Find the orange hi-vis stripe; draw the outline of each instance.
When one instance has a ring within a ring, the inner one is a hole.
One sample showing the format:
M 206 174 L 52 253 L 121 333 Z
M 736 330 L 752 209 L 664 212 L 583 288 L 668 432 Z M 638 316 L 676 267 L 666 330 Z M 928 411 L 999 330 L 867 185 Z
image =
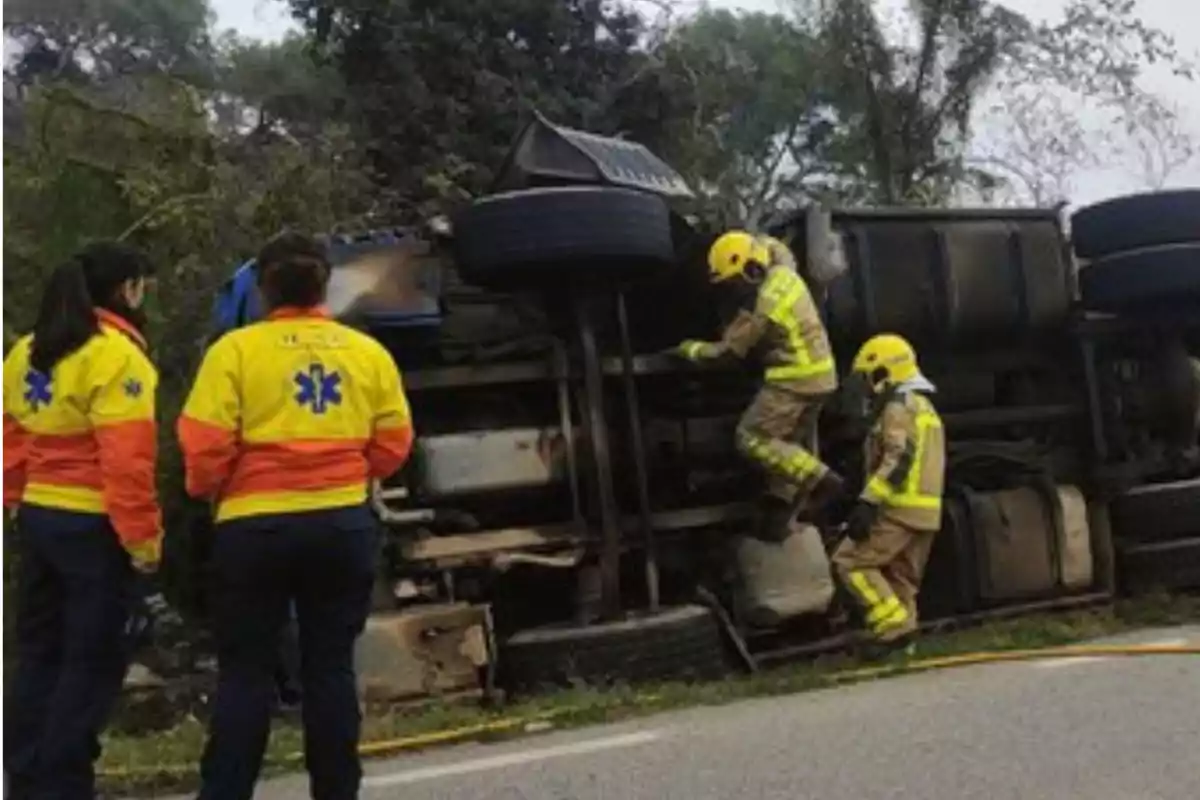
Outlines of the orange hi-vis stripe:
M 186 463 L 188 494 L 218 500 L 217 521 L 257 515 L 309 511 L 364 503 L 370 479 L 386 477 L 402 465 L 411 450 L 413 435 L 409 411 L 399 373 L 389 354 L 375 340 L 329 319 L 321 309 L 284 309 L 264 321 L 226 334 L 209 349 L 177 428 Z
M 4 363 L 4 459 L 5 505 L 24 503 L 65 510 L 108 515 L 123 543 L 130 548 L 156 542 L 162 534 L 155 484 L 157 445 L 155 417 L 156 371 L 145 354 L 145 341 L 135 328 L 116 314 L 97 309 L 100 331 L 78 350 L 62 359 L 46 376 L 31 367 L 32 337 L 26 336 L 13 347 Z

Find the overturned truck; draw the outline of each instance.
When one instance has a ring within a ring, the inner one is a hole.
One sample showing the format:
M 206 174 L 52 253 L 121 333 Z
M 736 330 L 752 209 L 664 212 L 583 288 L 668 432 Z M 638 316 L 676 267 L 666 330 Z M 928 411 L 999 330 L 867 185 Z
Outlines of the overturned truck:
M 848 627 L 831 576 L 822 533 L 798 526 L 784 542 L 758 542 L 751 522 L 762 478 L 736 455 L 732 428 L 756 387 L 752 370 L 701 371 L 661 354 L 683 338 L 712 338 L 727 311 L 705 279 L 704 254 L 715 236 L 679 213 L 691 193 L 676 173 L 638 145 L 559 128 L 539 118 L 521 135 L 491 195 L 477 200 L 442 231 L 375 234 L 335 241 L 342 309 L 387 345 L 403 369 L 419 437 L 411 464 L 372 496 L 388 532 L 374 613 L 358 650 L 367 699 L 396 699 L 586 682 L 703 677 L 843 645 Z M 1071 233 L 1051 210 L 857 209 L 783 214 L 769 231 L 790 244 L 821 302 L 840 365 L 873 332 L 899 332 L 917 345 L 949 434 L 948 498 L 919 603 L 926 624 L 1103 602 L 1122 589 L 1200 586 L 1200 463 L 1196 450 L 1200 381 L 1193 356 L 1200 343 L 1200 190 L 1121 198 L 1075 214 Z M 846 476 L 858 475 L 864 419 L 854 398 L 840 398 L 823 413 L 818 437 L 821 456 Z M 847 268 L 828 270 L 831 243 Z

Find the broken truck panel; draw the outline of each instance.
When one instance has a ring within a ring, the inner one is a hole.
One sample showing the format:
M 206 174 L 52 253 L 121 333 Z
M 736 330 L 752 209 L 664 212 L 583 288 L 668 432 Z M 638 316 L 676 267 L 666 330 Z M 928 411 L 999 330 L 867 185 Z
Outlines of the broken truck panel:
M 642 145 L 631 141 L 606 137 L 553 124 L 536 111 L 535 117 L 522 131 L 499 171 L 491 191 L 495 193 L 526 189 L 538 186 L 564 184 L 606 185 L 635 189 L 677 199 L 692 198 L 694 194 L 681 175 Z

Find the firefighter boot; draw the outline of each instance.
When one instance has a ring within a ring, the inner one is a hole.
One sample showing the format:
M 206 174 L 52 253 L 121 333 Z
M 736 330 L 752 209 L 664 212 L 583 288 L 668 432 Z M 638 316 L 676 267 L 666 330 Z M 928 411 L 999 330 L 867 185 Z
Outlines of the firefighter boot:
M 873 640 L 862 644 L 859 651 L 862 659 L 869 662 L 879 662 L 893 660 L 906 661 L 915 658 L 916 654 L 915 634 L 906 634 L 892 640 L 886 641 Z
M 799 498 L 795 508 L 795 518 L 799 521 L 816 525 L 821 528 L 822 523 L 827 521 L 827 511 L 844 497 L 844 481 L 834 470 L 827 470 L 810 491 L 804 494 Z

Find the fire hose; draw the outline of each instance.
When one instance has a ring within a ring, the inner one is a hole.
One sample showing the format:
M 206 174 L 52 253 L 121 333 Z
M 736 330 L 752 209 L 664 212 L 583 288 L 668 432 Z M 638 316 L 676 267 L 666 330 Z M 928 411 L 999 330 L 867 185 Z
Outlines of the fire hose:
M 896 675 L 978 665 L 1055 659 L 1200 655 L 1200 644 L 1146 644 L 1112 645 L 1097 644 L 1060 646 L 1035 649 L 980 651 L 947 656 L 914 659 L 829 673 L 822 679 L 829 685 L 846 684 Z M 493 735 L 525 731 L 539 731 L 551 727 L 554 721 L 580 713 L 584 710 L 572 705 L 533 714 L 507 717 L 460 727 L 402 737 L 362 742 L 359 747 L 361 756 L 374 758 L 390 756 L 437 746 L 462 743 Z M 173 764 L 150 767 L 100 769 L 97 774 L 104 779 L 116 780 L 193 775 L 197 771 L 194 765 Z M 633 706 L 652 709 L 661 698 L 652 692 L 634 697 Z M 293 751 L 282 759 L 289 764 L 303 762 L 303 753 Z

